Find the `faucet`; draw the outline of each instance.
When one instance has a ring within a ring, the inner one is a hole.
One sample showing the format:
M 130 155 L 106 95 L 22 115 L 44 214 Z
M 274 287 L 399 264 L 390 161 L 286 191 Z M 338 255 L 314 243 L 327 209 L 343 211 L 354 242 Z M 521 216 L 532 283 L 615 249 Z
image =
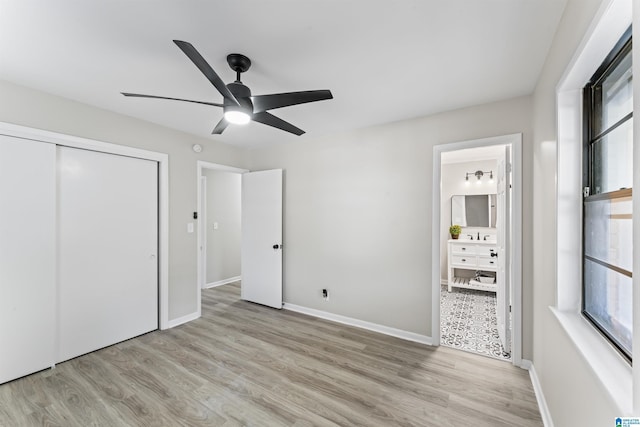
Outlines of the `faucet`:
M 471 234 L 467 234 L 467 235 L 471 241 L 472 239 L 473 241 L 473 235 Z

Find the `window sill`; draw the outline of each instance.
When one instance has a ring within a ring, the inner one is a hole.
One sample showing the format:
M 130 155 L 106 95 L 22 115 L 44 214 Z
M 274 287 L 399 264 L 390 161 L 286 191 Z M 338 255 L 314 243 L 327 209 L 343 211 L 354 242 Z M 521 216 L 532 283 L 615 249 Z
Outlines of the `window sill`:
M 571 312 L 561 311 L 554 307 L 549 307 L 552 312 L 580 353 L 592 370 L 622 414 L 632 414 L 632 397 L 633 382 L 632 377 L 632 368 L 614 348 L 579 314 Z

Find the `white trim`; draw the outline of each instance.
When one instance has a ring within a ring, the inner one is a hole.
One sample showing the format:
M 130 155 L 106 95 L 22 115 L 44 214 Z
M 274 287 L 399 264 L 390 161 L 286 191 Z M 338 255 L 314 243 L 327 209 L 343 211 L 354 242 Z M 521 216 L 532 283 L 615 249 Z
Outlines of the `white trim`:
M 216 170 L 222 172 L 227 172 L 243 174 L 249 172 L 249 170 L 232 166 L 225 165 L 204 161 L 197 161 L 197 165 L 199 170 L 205 169 L 212 170 Z
M 160 264 L 160 329 L 167 329 L 169 321 L 169 223 L 169 164 L 168 155 L 164 154 L 166 160 L 159 162 L 159 203 L 160 207 L 159 220 L 159 241 L 160 252 L 159 256 Z
M 163 329 L 169 329 L 197 319 L 201 316 L 200 312 L 197 311 L 180 317 L 169 321 L 166 328 Z
M 20 138 L 33 140 L 71 147 L 150 160 L 158 162 L 158 175 L 159 243 L 159 329 L 168 329 L 169 319 L 168 301 L 169 289 L 168 281 L 169 275 L 169 188 L 168 169 L 169 157 L 166 153 L 162 153 L 121 145 L 43 130 L 8 123 L 0 122 L 0 134 Z
M 633 346 L 633 358 L 636 362 L 633 368 L 633 389 L 632 393 L 633 397 L 633 414 L 640 414 L 640 370 L 638 362 L 640 357 L 640 315 L 637 310 L 640 305 L 640 292 L 634 292 L 632 298 L 633 307 L 635 308 L 633 316 L 633 342 L 637 344 Z M 634 120 L 633 127 L 633 136 L 634 140 L 633 161 L 634 169 L 633 178 L 633 187 L 637 189 L 640 188 L 640 174 L 636 172 L 640 169 L 640 151 L 636 148 L 640 146 L 640 120 Z M 637 223 L 638 213 L 640 210 L 640 197 L 633 197 L 632 211 L 635 213 L 636 223 L 633 228 L 633 242 L 632 244 L 636 251 L 640 248 L 640 228 Z M 632 30 L 632 36 L 636 41 L 640 39 L 640 8 L 638 2 L 634 2 L 632 10 L 633 14 L 632 20 L 634 23 Z M 633 278 L 633 289 L 640 289 L 640 257 L 636 254 L 633 258 L 633 269 L 636 273 Z M 636 48 L 632 50 L 632 73 L 636 75 L 640 75 L 640 50 L 637 43 Z M 640 111 L 640 85 L 636 79 L 633 84 L 633 107 L 634 111 Z
M 197 278 L 196 282 L 197 292 L 197 312 L 198 318 L 201 314 L 201 289 L 205 287 L 206 278 L 203 275 L 203 268 L 202 264 L 206 262 L 206 239 L 204 235 L 205 225 L 203 222 L 203 217 L 199 214 L 197 222 L 198 229 L 197 236 Z M 202 208 L 204 201 L 202 195 L 202 179 L 204 170 L 213 170 L 243 174 L 250 170 L 198 160 L 196 164 L 197 199 L 196 205 L 198 210 Z M 199 250 L 202 246 L 204 250 Z
M 533 363 L 531 360 L 525 359 L 521 359 L 521 361 L 519 367 L 522 369 L 529 371 L 533 365 Z
M 620 415 L 632 414 L 632 391 L 633 385 L 632 368 L 603 337 L 594 327 L 587 323 L 586 319 L 581 314 L 564 312 L 550 306 L 552 312 L 576 349 L 586 362 L 618 408 Z
M 522 359 L 522 244 L 522 236 L 522 133 L 506 135 L 438 145 L 433 147 L 433 183 L 432 206 L 432 255 L 431 259 L 432 277 L 432 339 L 433 345 L 440 346 L 440 295 L 441 273 L 440 269 L 441 261 L 440 247 L 441 195 L 441 156 L 443 152 L 455 151 L 463 149 L 497 145 L 511 145 L 512 149 L 512 223 L 512 236 L 511 240 L 512 266 L 511 276 L 512 280 L 512 344 L 511 352 L 513 365 L 520 366 Z
M 551 415 L 550 411 L 546 402 L 542 388 L 534 366 L 531 361 L 526 360 L 527 364 L 523 359 L 523 365 L 528 365 L 528 369 L 530 377 L 540 412 L 544 427 L 554 427 L 554 424 Z
M 568 88 L 581 89 L 591 77 L 598 67 L 604 60 L 632 22 L 632 2 L 627 0 L 604 0 L 601 5 L 570 61 L 556 87 L 557 93 Z M 593 68 L 594 63 L 599 64 Z
M 221 280 L 215 282 L 207 283 L 204 285 L 203 289 L 207 289 L 216 287 L 239 281 L 241 280 L 241 276 L 237 276 L 233 277 Z
M 351 326 L 376 332 L 410 341 L 428 345 L 432 345 L 432 341 L 431 337 L 390 327 L 369 322 L 328 312 L 316 309 L 308 308 L 285 302 L 283 305 L 283 309 L 300 313 Z
M 199 251 L 197 263 L 199 276 L 197 276 L 197 280 L 201 289 L 207 288 L 207 249 L 207 232 L 208 217 L 207 208 L 207 177 L 203 175 L 199 178 L 201 186 L 199 191 L 198 206 L 199 213 L 198 218 L 197 238 L 202 242 L 198 246 Z M 198 262 L 199 259 L 203 262 Z

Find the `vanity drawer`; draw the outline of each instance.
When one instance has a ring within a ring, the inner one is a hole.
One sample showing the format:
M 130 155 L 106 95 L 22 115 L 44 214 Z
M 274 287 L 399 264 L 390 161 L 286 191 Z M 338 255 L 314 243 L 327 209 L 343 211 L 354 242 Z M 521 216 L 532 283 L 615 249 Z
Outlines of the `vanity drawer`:
M 483 257 L 479 257 L 477 261 L 478 267 L 483 268 L 493 268 L 493 269 L 497 268 L 497 258 L 493 257 L 486 257 L 488 258 Z
M 452 255 L 451 260 L 451 264 L 453 265 L 464 266 L 472 266 L 472 267 L 476 265 L 476 257 L 472 254 L 471 256 L 459 255 Z
M 474 255 L 476 254 L 476 246 L 474 245 L 458 244 L 452 244 L 451 247 L 452 254 L 456 254 L 463 255 L 467 254 Z
M 496 253 L 497 255 L 497 247 L 493 246 L 479 246 L 478 245 L 477 250 L 478 255 L 483 256 L 491 256 L 491 253 Z

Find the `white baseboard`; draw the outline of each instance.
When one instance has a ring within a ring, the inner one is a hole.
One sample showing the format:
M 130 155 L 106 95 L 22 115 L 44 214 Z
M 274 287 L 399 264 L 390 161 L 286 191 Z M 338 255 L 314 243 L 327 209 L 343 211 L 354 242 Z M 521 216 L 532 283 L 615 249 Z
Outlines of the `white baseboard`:
M 207 289 L 232 283 L 241 280 L 241 276 L 237 276 L 221 280 L 214 282 L 208 283 L 203 286 L 203 289 Z
M 521 368 L 525 370 L 530 371 L 533 365 L 531 361 L 526 359 L 521 359 L 519 364 L 517 365 Z
M 320 310 L 308 308 L 289 303 L 283 303 L 283 309 L 284 309 L 344 324 L 368 330 L 403 339 L 428 345 L 432 345 L 432 338 L 428 336 L 402 330 L 357 319 L 331 313 Z
M 198 311 L 172 320 L 169 320 L 166 325 L 166 327 L 160 329 L 169 329 L 199 318 L 202 314 Z
M 555 427 L 542 390 L 542 388 L 534 366 L 531 361 L 523 359 L 521 366 L 523 368 L 528 369 L 539 408 L 544 427 Z M 524 366 L 528 366 L 527 368 Z

